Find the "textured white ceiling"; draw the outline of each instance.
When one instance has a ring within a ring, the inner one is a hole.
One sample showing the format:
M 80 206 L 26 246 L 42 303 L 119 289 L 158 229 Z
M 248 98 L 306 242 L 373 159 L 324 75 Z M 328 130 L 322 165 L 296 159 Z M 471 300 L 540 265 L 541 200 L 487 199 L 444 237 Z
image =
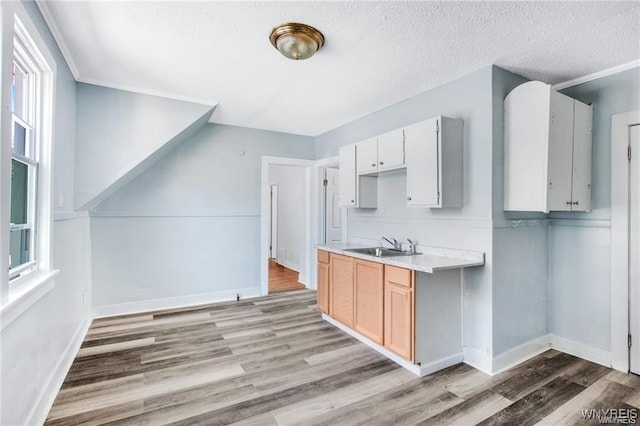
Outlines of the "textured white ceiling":
M 456 2 L 200 2 L 164 1 L 150 2 L 52 1 L 38 3 L 78 81 L 218 105 L 210 121 L 315 136 L 492 63 L 525 76 L 555 84 L 640 59 L 640 2 L 560 2 L 556 1 Z M 296 62 L 282 57 L 269 43 L 268 36 L 273 27 L 286 21 L 300 21 L 317 27 L 325 36 L 326 45 L 310 60 Z

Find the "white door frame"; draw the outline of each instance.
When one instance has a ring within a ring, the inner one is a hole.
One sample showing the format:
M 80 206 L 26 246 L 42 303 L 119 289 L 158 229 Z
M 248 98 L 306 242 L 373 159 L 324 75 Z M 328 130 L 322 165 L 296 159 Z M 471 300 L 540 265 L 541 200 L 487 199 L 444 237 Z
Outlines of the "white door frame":
M 629 112 L 612 116 L 611 123 L 611 362 L 614 369 L 625 372 L 629 372 L 629 351 L 628 344 L 629 322 L 629 262 L 628 255 L 630 247 L 629 242 L 629 164 L 627 153 L 631 126 L 640 124 L 640 110 Z
M 270 188 L 270 244 L 270 258 L 277 260 L 278 230 L 278 182 L 270 182 Z M 275 195 L 275 201 L 274 198 L 274 193 Z
M 310 270 L 312 246 L 311 241 L 311 214 L 312 210 L 311 203 L 311 170 L 316 161 L 310 160 L 282 157 L 262 156 L 261 163 L 261 230 L 260 269 L 261 295 L 268 295 L 268 268 L 270 236 L 270 192 L 269 169 L 271 165 L 275 165 L 296 166 L 305 167 L 305 240 L 303 253 L 304 267 L 301 268 L 299 281 L 309 286 L 311 274 Z

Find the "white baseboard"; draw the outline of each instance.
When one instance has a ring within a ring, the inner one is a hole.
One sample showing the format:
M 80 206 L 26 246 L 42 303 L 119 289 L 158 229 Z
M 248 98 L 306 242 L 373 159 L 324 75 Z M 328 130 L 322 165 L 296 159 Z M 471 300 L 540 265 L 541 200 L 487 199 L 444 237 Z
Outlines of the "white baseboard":
M 611 368 L 611 352 L 607 351 L 582 343 L 578 342 L 555 335 L 551 334 L 550 337 L 551 348 L 561 351 L 607 367 Z
M 225 301 L 235 300 L 238 293 L 242 299 L 257 297 L 261 296 L 260 287 L 250 287 L 223 291 L 176 297 L 146 300 L 117 304 L 97 306 L 93 307 L 92 313 L 94 318 L 98 318 L 129 314 L 139 313 L 158 310 L 179 308 Z
M 299 267 L 299 265 L 293 263 L 286 260 L 277 263 L 300 274 Z
M 457 364 L 463 362 L 464 357 L 462 352 L 427 364 L 420 365 L 420 376 L 424 376 Z
M 33 408 L 28 418 L 30 419 L 28 424 L 32 424 L 43 425 L 48 414 L 57 396 L 69 370 L 91 325 L 91 321 L 87 320 L 80 324 L 59 360 L 56 366 L 49 375 L 43 387 L 36 404 Z
M 491 374 L 494 375 L 511 368 L 536 356 L 546 351 L 550 348 L 550 335 L 545 335 L 513 348 L 493 358 L 493 364 Z
M 413 373 L 421 377 L 435 372 L 459 363 L 463 361 L 463 354 L 461 353 L 426 364 L 422 365 L 418 365 L 406 360 L 375 342 L 346 326 L 325 314 L 322 314 L 322 318 L 346 333 L 357 339 L 371 348 Z
M 492 365 L 492 358 L 486 353 L 481 351 L 474 348 L 467 347 L 463 347 L 463 362 L 487 374 L 491 375 Z

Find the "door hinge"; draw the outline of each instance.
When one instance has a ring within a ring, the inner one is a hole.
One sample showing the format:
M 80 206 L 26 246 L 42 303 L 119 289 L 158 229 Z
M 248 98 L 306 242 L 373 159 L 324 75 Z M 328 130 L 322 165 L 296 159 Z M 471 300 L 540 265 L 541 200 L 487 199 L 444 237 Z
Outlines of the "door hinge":
M 323 181 L 323 186 L 326 186 L 324 187 L 328 186 L 328 181 L 329 180 L 325 179 Z
M 628 348 L 631 348 L 632 346 L 632 336 L 630 333 L 628 336 Z
M 628 156 L 628 160 L 631 161 L 631 145 L 629 145 L 628 148 L 627 152 Z

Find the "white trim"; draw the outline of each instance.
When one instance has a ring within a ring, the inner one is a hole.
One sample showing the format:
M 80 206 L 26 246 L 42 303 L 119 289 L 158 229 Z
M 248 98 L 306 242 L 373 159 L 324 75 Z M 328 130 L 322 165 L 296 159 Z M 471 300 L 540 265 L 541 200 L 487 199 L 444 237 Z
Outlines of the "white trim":
M 92 318 L 100 318 L 120 315 L 141 313 L 158 310 L 180 308 L 208 304 L 226 301 L 235 300 L 238 293 L 242 299 L 260 296 L 260 289 L 257 287 L 244 288 L 190 295 L 156 299 L 151 299 L 117 304 L 97 306 L 92 308 Z
M 546 351 L 550 348 L 550 335 L 545 335 L 513 348 L 493 358 L 493 366 L 491 374 L 494 375 L 507 370 L 532 358 Z
M 628 287 L 629 279 L 629 231 L 628 227 L 629 221 L 629 162 L 627 156 L 627 147 L 629 143 L 630 126 L 640 124 L 640 110 L 638 110 L 612 116 L 611 121 L 611 348 L 611 360 L 612 368 L 625 372 L 629 372 L 629 350 L 627 344 L 627 337 L 629 330 L 629 315 L 628 311 L 629 301 Z
M 578 342 L 555 335 L 549 335 L 550 341 L 550 347 L 557 350 L 607 367 L 611 368 L 611 352 L 606 351 L 583 343 Z
M 260 281 L 261 295 L 268 295 L 268 269 L 270 234 L 270 190 L 269 169 L 271 165 L 280 165 L 305 167 L 309 168 L 315 165 L 315 160 L 300 159 L 285 157 L 262 156 L 261 163 L 261 214 L 260 221 L 261 225 L 260 266 Z M 305 235 L 304 248 L 302 257 L 305 261 L 304 270 L 302 275 L 308 277 L 310 269 L 312 247 L 310 239 L 311 211 L 311 207 L 310 202 L 311 198 L 309 194 L 311 190 L 310 186 L 311 176 L 309 170 L 305 170 Z
M 90 84 L 124 91 L 170 99 L 209 106 L 214 108 L 218 106 L 219 102 L 214 100 L 198 98 L 180 95 L 170 92 L 161 91 L 114 83 L 96 79 L 79 77 L 76 80 L 80 83 Z M 212 122 L 210 116 L 208 122 Z
M 40 425 L 44 423 L 48 414 L 51 409 L 69 370 L 91 325 L 91 321 L 83 321 L 79 326 L 70 341 L 59 360 L 56 366 L 47 378 L 35 405 L 28 416 L 29 421 L 28 424 L 36 424 Z
M 60 221 L 64 221 L 85 218 L 89 217 L 88 211 L 53 211 L 53 222 Z
M 78 69 L 72 56 L 71 51 L 65 41 L 48 6 L 47 2 L 40 0 L 36 0 L 35 2 L 38 7 L 58 46 L 71 72 L 76 80 L 80 79 Z
M 557 91 L 601 78 L 619 73 L 636 67 L 640 66 L 640 59 L 623 64 L 600 71 L 553 85 L 552 88 Z
M 16 283 L 9 293 L 7 303 L 0 308 L 0 331 L 9 325 L 48 293 L 55 287 L 54 278 L 59 272 L 58 270 L 44 272 L 35 271 L 25 276 L 23 282 Z
M 582 227 L 603 228 L 611 228 L 611 220 L 578 219 L 552 218 L 550 222 L 552 226 Z
M 325 314 L 321 314 L 323 319 L 346 333 L 360 341 L 369 347 L 413 373 L 421 377 L 443 369 L 459 363 L 463 361 L 463 354 L 461 353 L 429 363 L 425 365 L 418 365 L 404 359 L 375 342 L 339 322 Z
M 491 357 L 486 353 L 480 350 L 474 348 L 468 347 L 463 347 L 463 362 L 487 374 L 491 375 L 491 371 L 492 361 Z

